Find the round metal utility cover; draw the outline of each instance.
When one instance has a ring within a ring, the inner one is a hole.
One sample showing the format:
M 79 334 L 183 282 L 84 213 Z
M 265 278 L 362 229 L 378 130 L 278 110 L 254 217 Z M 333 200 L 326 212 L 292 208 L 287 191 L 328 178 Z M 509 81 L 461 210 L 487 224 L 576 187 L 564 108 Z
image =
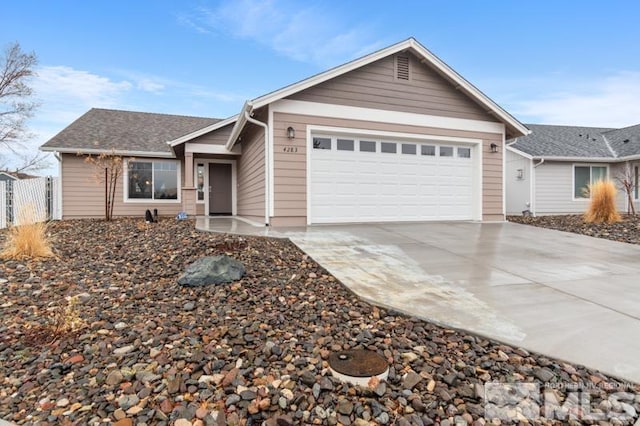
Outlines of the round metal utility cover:
M 332 353 L 329 357 L 329 364 L 332 374 L 340 380 L 352 383 L 358 385 L 366 386 L 372 377 L 376 377 L 381 380 L 386 380 L 389 370 L 387 360 L 375 352 L 367 350 L 351 350 Z

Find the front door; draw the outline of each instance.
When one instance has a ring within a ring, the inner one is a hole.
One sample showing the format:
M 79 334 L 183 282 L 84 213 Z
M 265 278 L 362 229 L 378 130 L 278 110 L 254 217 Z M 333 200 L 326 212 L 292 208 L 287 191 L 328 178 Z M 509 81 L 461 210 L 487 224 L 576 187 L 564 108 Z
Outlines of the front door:
M 209 215 L 232 215 L 232 165 L 228 163 L 209 163 L 209 184 L 210 188 L 209 195 Z

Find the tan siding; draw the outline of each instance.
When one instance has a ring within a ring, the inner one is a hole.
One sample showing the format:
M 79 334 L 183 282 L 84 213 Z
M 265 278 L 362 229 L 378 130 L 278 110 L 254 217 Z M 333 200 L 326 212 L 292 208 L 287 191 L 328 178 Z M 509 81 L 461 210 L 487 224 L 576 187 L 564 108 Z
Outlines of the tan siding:
M 428 66 L 421 63 L 417 57 L 410 55 L 410 80 L 396 80 L 395 75 L 394 56 L 388 57 L 290 96 L 289 99 L 395 111 L 489 121 L 497 121 L 497 119 L 489 114 L 475 102 L 458 90 L 449 82 Z
M 62 206 L 64 219 L 93 217 L 100 218 L 104 217 L 105 205 L 104 184 L 98 182 L 95 176 L 95 168 L 85 162 L 83 157 L 67 154 L 62 154 Z M 174 215 L 182 210 L 181 202 L 169 203 L 159 203 L 155 202 L 141 203 L 124 203 L 123 198 L 123 177 L 121 176 L 117 181 L 114 205 L 114 216 L 138 216 L 143 217 L 146 210 L 158 209 L 159 214 L 163 216 Z M 183 174 L 185 167 L 180 167 Z
M 243 136 L 242 149 L 242 155 L 238 158 L 237 167 L 237 211 L 239 216 L 251 217 L 260 222 L 264 222 L 265 204 L 265 180 L 264 133 L 260 127 L 252 130 Z
M 365 129 L 404 133 L 411 133 L 419 135 L 464 137 L 483 140 L 483 198 L 482 207 L 484 220 L 502 220 L 497 218 L 503 218 L 502 171 L 502 157 L 504 148 L 500 134 L 394 124 L 292 114 L 274 113 L 273 133 L 274 137 L 274 175 L 275 217 L 281 218 L 305 217 L 307 200 L 306 163 L 306 137 L 308 125 Z M 290 126 L 294 127 L 297 137 L 293 140 L 286 138 L 286 129 Z M 499 149 L 497 153 L 490 153 L 490 143 L 498 143 Z M 284 147 L 293 147 L 297 149 L 296 153 L 284 152 Z
M 191 143 L 212 144 L 215 145 L 225 145 L 231 133 L 234 124 L 231 124 L 226 126 L 198 137 L 188 142 Z

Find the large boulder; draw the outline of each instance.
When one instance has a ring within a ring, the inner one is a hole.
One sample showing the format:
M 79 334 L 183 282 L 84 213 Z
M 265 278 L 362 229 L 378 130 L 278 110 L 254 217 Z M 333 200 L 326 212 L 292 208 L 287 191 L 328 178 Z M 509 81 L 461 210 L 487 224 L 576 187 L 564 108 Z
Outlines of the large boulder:
M 188 266 L 183 274 L 178 279 L 178 284 L 190 287 L 196 287 L 214 284 L 228 283 L 239 280 L 245 273 L 245 269 L 242 263 L 233 258 L 223 255 L 211 256 L 200 258 Z

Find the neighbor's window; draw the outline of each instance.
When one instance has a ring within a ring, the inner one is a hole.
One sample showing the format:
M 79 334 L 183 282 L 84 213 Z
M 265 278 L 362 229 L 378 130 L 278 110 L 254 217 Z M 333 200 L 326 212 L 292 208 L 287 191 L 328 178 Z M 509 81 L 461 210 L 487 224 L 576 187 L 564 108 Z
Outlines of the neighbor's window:
M 313 140 L 313 148 L 315 149 L 326 150 L 330 150 L 331 148 L 331 138 L 321 137 L 314 137 Z
M 359 147 L 361 152 L 376 152 L 376 142 L 374 141 L 369 141 L 361 140 L 359 143 Z
M 596 182 L 607 178 L 607 168 L 603 166 L 574 166 L 574 198 L 590 198 L 588 190 L 588 186 Z
M 173 161 L 141 161 L 137 160 L 128 162 L 128 199 L 165 200 L 178 200 L 178 169 L 177 162 Z
M 342 151 L 354 151 L 354 140 L 348 139 L 337 139 L 337 150 Z
M 441 157 L 453 157 L 453 147 L 443 146 L 442 145 L 439 149 L 439 153 Z
M 460 158 L 470 158 L 471 156 L 471 149 L 466 147 L 458 147 L 457 150 L 459 159 Z
M 634 168 L 634 185 L 635 199 L 638 199 L 639 197 L 639 168 L 640 167 L 636 166 Z
M 396 153 L 397 151 L 397 147 L 396 143 L 390 142 L 381 142 L 381 152 L 384 153 Z
M 199 201 L 203 201 L 204 199 L 204 173 L 205 169 L 204 164 L 197 164 L 196 175 L 197 200 Z
M 435 156 L 436 152 L 436 147 L 432 145 L 421 145 L 421 154 L 427 156 Z

